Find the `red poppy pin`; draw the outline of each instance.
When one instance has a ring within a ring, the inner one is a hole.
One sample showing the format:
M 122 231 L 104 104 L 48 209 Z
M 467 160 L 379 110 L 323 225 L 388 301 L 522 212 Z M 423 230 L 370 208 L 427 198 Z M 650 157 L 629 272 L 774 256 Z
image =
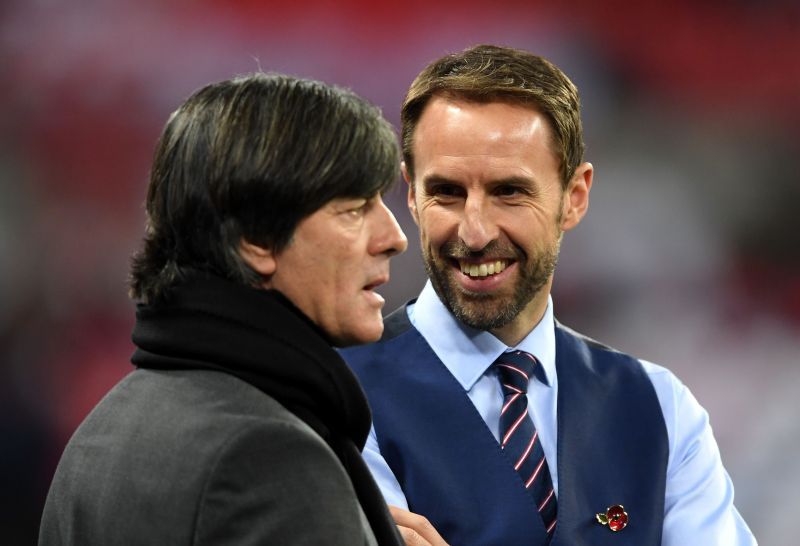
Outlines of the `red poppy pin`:
M 610 530 L 614 532 L 620 531 L 628 525 L 629 518 L 622 505 L 614 505 L 607 508 L 605 512 L 596 513 L 596 520 L 603 525 L 607 525 Z

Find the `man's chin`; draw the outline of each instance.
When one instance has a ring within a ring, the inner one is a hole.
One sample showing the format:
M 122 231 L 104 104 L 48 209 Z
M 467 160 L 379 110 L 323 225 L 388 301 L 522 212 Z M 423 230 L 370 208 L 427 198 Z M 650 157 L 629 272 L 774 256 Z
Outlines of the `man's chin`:
M 330 332 L 326 332 L 333 345 L 336 347 L 342 348 L 376 342 L 380 339 L 383 333 L 384 327 L 382 316 L 378 313 L 375 317 L 364 317 L 356 324 L 342 329 L 334 334 Z
M 511 303 L 500 298 L 482 293 L 474 297 L 464 294 L 445 302 L 446 306 L 455 317 L 462 323 L 472 328 L 480 330 L 490 330 L 504 326 L 513 320 L 518 313 Z

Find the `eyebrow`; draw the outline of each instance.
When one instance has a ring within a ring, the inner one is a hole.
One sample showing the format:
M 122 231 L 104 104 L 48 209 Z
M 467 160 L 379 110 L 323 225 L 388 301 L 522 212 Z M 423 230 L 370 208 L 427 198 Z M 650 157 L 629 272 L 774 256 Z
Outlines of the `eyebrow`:
M 429 175 L 424 177 L 421 182 L 423 186 L 428 187 L 439 184 L 460 184 L 461 182 L 443 176 L 437 175 Z
M 335 208 L 338 207 L 347 207 L 351 206 L 356 203 L 361 201 L 368 202 L 375 197 L 374 196 L 370 197 L 348 196 L 344 196 L 340 197 L 336 197 L 332 199 L 323 206 L 330 205 Z
M 486 185 L 489 187 L 493 187 L 506 185 L 517 186 L 523 186 L 536 189 L 539 185 L 537 180 L 530 177 L 514 176 L 510 176 L 489 181 Z M 434 174 L 424 177 L 421 182 L 423 186 L 427 188 L 439 184 L 447 184 L 462 185 L 463 182 L 453 179 L 448 178 L 444 176 Z

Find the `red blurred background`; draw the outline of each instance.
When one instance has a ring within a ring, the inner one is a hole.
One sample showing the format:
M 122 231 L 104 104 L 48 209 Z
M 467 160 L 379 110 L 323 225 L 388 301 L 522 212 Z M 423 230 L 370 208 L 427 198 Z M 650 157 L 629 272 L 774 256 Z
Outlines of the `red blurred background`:
M 6 0 L 0 7 L 0 461 L 0 544 L 35 544 L 40 508 L 61 449 L 77 425 L 110 386 L 130 370 L 132 311 L 125 284 L 129 256 L 137 246 L 144 225 L 143 203 L 151 152 L 166 117 L 190 92 L 208 82 L 255 70 L 287 72 L 349 87 L 376 103 L 396 125 L 402 96 L 413 77 L 429 60 L 483 41 L 518 47 L 549 57 L 571 76 L 582 91 L 588 160 L 597 168 L 590 213 L 583 226 L 565 238 L 554 294 L 558 318 L 589 335 L 674 369 L 709 411 L 726 465 L 736 484 L 737 505 L 763 544 L 785 543 L 800 507 L 800 428 L 796 421 L 800 380 L 800 179 L 796 162 L 800 152 L 800 7 L 795 1 L 622 2 L 460 1 L 381 3 L 354 0 L 297 2 L 184 0 Z M 425 278 L 400 186 L 389 201 L 413 244 L 395 263 L 386 311 L 415 296 Z

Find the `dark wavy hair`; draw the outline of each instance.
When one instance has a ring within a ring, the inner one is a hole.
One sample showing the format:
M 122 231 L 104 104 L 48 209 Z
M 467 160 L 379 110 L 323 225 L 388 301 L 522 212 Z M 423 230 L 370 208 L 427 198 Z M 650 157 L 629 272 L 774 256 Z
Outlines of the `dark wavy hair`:
M 395 131 L 376 108 L 350 91 L 319 82 L 277 74 L 257 73 L 208 85 L 191 95 L 168 120 L 156 148 L 146 200 L 147 224 L 142 249 L 133 256 L 130 280 L 130 296 L 145 303 L 157 301 L 190 270 L 209 272 L 241 284 L 253 285 L 262 279 L 238 254 L 241 239 L 279 252 L 289 243 L 298 223 L 336 197 L 368 197 L 387 190 L 399 175 L 399 153 Z
M 450 96 L 479 102 L 502 101 L 531 106 L 542 112 L 549 120 L 553 134 L 553 150 L 560 161 L 562 184 L 565 188 L 583 158 L 584 147 L 578 90 L 569 78 L 557 67 L 546 59 L 518 49 L 491 45 L 477 45 L 458 53 L 447 55 L 430 63 L 413 81 L 403 103 L 401 113 L 403 157 L 410 175 L 414 177 L 413 137 L 418 122 L 426 106 L 434 96 Z

